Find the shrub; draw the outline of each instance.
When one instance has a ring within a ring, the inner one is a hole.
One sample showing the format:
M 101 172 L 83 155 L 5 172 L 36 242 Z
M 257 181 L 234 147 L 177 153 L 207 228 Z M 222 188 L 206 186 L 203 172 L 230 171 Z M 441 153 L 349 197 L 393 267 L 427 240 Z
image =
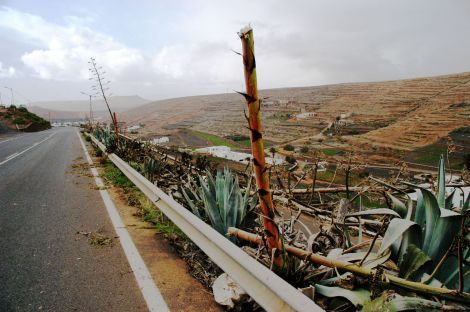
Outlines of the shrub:
M 16 118 L 12 121 L 16 124 L 24 124 L 25 122 L 25 120 L 23 118 L 19 117 L 20 118 Z
M 300 152 L 306 154 L 304 153 L 308 153 L 309 149 L 308 146 L 303 146 L 300 150 Z
M 286 156 L 285 160 L 287 160 L 285 161 L 291 164 L 295 164 L 296 162 L 295 158 L 294 158 L 290 156 Z
M 295 149 L 295 147 L 294 146 L 290 144 L 286 144 L 284 147 L 284 150 L 289 151 L 294 151 Z

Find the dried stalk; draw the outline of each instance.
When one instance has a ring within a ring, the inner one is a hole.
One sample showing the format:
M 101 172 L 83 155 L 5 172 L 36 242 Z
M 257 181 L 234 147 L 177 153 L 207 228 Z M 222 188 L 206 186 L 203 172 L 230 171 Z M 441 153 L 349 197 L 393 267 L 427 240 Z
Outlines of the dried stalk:
M 264 146 L 262 136 L 261 116 L 260 111 L 261 105 L 258 93 L 256 70 L 256 65 L 254 51 L 254 41 L 252 28 L 248 26 L 244 28 L 238 33 L 242 43 L 242 53 L 243 59 L 246 90 L 246 94 L 243 94 L 247 103 L 249 113 L 247 117 L 249 126 L 252 152 L 256 181 L 262 214 L 262 218 L 266 242 L 269 253 L 273 255 L 273 263 L 279 268 L 284 268 L 284 250 L 280 235 L 279 229 L 274 220 L 274 208 L 270 188 L 269 176 L 267 170 L 264 151 Z M 272 253 L 273 249 L 276 252 Z
M 417 282 L 411 281 L 385 273 L 384 272 L 382 282 L 384 285 L 389 284 L 428 296 L 434 296 L 468 304 L 470 304 L 470 294 L 465 292 L 460 293 L 454 290 L 436 287 Z M 328 258 L 320 255 L 311 253 L 296 247 L 286 245 L 285 250 L 296 257 L 303 260 L 309 259 L 308 260 L 318 265 L 321 265 L 340 270 L 348 271 L 367 278 L 375 276 L 376 271 L 371 269 L 359 266 L 351 263 Z M 262 238 L 257 235 L 231 227 L 228 230 L 228 235 L 259 245 L 263 244 Z

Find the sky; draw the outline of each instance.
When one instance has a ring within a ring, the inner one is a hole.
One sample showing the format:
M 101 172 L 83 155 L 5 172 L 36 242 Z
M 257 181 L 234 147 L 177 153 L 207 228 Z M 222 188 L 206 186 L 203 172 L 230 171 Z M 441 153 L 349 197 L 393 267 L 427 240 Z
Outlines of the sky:
M 106 79 L 111 81 L 109 91 L 114 95 L 137 95 L 151 100 L 192 95 L 232 92 L 243 89 L 243 70 L 241 57 L 235 53 L 241 50 L 241 44 L 236 32 L 249 23 L 254 30 L 259 85 L 261 89 L 271 88 L 309 86 L 350 82 L 393 80 L 470 71 L 470 1 L 466 0 L 342 0 L 265 0 L 212 1 L 204 0 L 142 1 L 80 0 L 14 1 L 0 0 L 0 91 L 3 103 L 10 101 L 10 90 L 4 87 L 13 88 L 15 101 L 22 102 L 83 99 L 82 91 L 88 92 L 92 84 L 89 79 L 88 60 L 93 56 L 106 73 Z

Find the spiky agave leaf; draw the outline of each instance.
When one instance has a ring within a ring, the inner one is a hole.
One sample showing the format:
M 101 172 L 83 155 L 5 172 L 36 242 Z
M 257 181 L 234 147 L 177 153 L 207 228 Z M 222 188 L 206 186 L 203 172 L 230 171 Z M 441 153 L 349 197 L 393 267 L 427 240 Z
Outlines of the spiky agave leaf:
M 233 174 L 229 169 L 225 168 L 224 171 L 218 171 L 215 177 L 207 170 L 206 177 L 199 176 L 200 187 L 191 187 L 187 185 L 182 189 L 184 198 L 188 201 L 191 209 L 198 212 L 196 215 L 200 216 L 198 207 L 195 201 L 198 197 L 202 199 L 205 214 L 214 228 L 220 233 L 224 235 L 226 234 L 228 227 L 238 227 L 243 221 L 249 208 L 253 205 L 250 196 L 251 181 L 249 183 L 244 196 L 243 196 L 239 186 L 238 177 Z
M 438 169 L 438 182 L 437 199 L 439 206 L 439 208 L 444 208 L 445 206 L 446 191 L 445 172 L 445 164 L 444 159 L 442 154 L 441 153 Z
M 370 297 L 371 293 L 367 290 L 362 288 L 354 290 L 350 290 L 335 286 L 335 287 L 324 286 L 316 283 L 315 288 L 315 292 L 321 295 L 331 298 L 337 297 L 341 297 L 346 299 L 352 303 L 355 307 L 363 306 L 370 301 Z

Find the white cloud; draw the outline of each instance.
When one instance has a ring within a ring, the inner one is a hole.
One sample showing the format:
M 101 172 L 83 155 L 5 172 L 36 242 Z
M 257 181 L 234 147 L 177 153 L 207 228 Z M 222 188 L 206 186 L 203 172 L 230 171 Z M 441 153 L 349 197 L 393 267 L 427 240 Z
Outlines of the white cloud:
M 13 30 L 29 40 L 33 40 L 43 48 L 25 52 L 21 57 L 22 62 L 34 71 L 40 78 L 60 80 L 79 80 L 89 78 L 87 63 L 90 57 L 95 57 L 102 66 L 106 67 L 109 73 L 117 77 L 126 70 L 134 66 L 139 66 L 143 61 L 143 57 L 140 51 L 129 48 L 115 40 L 110 36 L 94 31 L 78 22 L 78 18 L 67 19 L 69 24 L 64 26 L 48 22 L 38 16 L 33 15 L 6 8 L 0 12 L 0 26 Z
M 0 62 L 0 78 L 10 78 L 15 76 L 16 72 L 15 68 L 11 66 L 7 67 L 4 68 L 2 62 Z
M 60 98 L 71 96 L 88 86 L 88 59 L 93 55 L 108 73 L 112 91 L 121 94 L 138 94 L 150 98 L 174 97 L 188 95 L 243 90 L 242 59 L 230 50 L 240 51 L 241 44 L 236 32 L 250 22 L 254 28 L 259 82 L 259 88 L 289 87 L 335 83 L 397 79 L 460 72 L 470 70 L 470 43 L 466 39 L 470 33 L 470 3 L 466 0 L 458 0 L 450 2 L 433 0 L 397 1 L 358 0 L 354 1 L 309 0 L 269 0 L 263 1 L 241 0 L 234 2 L 201 0 L 164 2 L 164 10 L 150 10 L 146 4 L 164 1 L 145 0 L 128 12 L 129 7 L 111 5 L 105 1 L 96 10 L 79 1 L 75 1 L 75 10 L 62 10 L 50 4 L 50 16 L 54 16 L 54 21 L 35 15 L 0 6 L 0 36 L 5 35 L 11 50 L 0 50 L 0 60 L 17 70 L 16 76 L 22 76 L 16 82 L 34 86 L 41 82 L 42 88 L 30 88 L 31 92 L 41 98 Z M 103 31 L 99 32 L 89 25 L 99 22 Z M 63 15 L 78 12 L 84 16 Z M 132 20 L 122 19 L 127 15 L 132 16 Z M 3 75 L 10 70 L 5 67 L 2 71 Z M 58 91 L 58 79 L 62 88 Z

